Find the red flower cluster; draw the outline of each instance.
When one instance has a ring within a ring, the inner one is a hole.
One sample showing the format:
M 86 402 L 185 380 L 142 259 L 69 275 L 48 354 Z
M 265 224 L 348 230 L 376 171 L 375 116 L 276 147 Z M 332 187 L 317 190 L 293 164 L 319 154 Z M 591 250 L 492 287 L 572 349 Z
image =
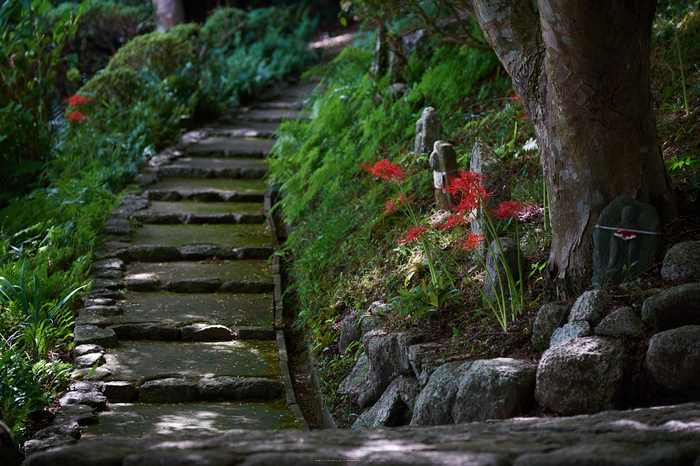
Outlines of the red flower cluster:
M 484 238 L 482 234 L 476 234 L 472 233 L 459 245 L 463 249 L 468 250 L 476 248 L 478 245 Z
M 485 190 L 482 183 L 483 175 L 473 172 L 461 171 L 458 177 L 451 178 L 448 187 L 446 187 L 448 193 L 452 194 L 459 203 L 451 208 L 460 212 L 472 211 L 478 208 L 486 199 L 490 195 Z
M 415 241 L 427 231 L 427 228 L 422 226 L 417 227 L 411 227 L 408 229 L 405 237 L 398 240 L 397 241 L 398 244 L 404 244 Z
M 383 213 L 386 214 L 394 212 L 398 207 L 404 204 L 407 200 L 401 192 L 396 198 L 392 198 L 387 200 L 385 209 Z
M 362 163 L 360 167 L 371 172 L 376 176 L 394 182 L 401 180 L 405 173 L 398 165 L 391 163 L 388 159 L 384 159 L 372 165 Z
M 437 228 L 448 229 L 452 229 L 460 225 L 462 225 L 468 222 L 463 213 L 459 213 L 455 214 L 451 214 L 447 219 L 445 223 L 436 225 Z
M 68 104 L 72 106 L 79 106 L 91 101 L 92 99 L 91 97 L 87 97 L 87 98 L 81 95 L 77 94 L 73 96 L 68 100 Z
M 69 117 L 69 121 L 76 122 L 80 123 L 84 121 L 85 117 L 85 115 L 78 111 L 74 111 Z
M 492 215 L 496 217 L 501 219 L 516 218 L 519 213 L 524 209 L 521 203 L 517 201 L 506 201 L 501 203 L 498 210 L 492 211 Z

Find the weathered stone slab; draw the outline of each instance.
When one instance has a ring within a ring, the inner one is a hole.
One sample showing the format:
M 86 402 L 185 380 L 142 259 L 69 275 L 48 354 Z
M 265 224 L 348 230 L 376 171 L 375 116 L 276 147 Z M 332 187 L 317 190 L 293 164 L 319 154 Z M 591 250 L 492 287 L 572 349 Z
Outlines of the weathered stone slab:
M 284 109 L 254 109 L 247 112 L 239 114 L 239 120 L 244 120 L 248 122 L 261 122 L 280 123 L 286 120 L 294 120 L 298 118 L 300 112 L 298 110 Z
M 282 382 L 278 379 L 254 377 L 216 377 L 201 380 L 198 385 L 200 399 L 206 401 L 265 401 L 277 399 L 283 395 L 284 389 Z
M 206 139 L 201 140 L 196 144 L 188 146 L 186 151 L 189 156 L 196 157 L 241 157 L 262 158 L 266 156 L 275 143 L 274 139 L 255 139 L 251 138 L 245 139 L 241 138 L 219 137 L 211 137 Z
M 402 400 L 401 393 L 402 385 L 409 384 L 408 379 L 401 376 L 392 381 L 380 398 L 372 407 L 364 412 L 357 418 L 352 427 L 353 429 L 360 428 L 367 428 L 372 429 L 380 427 L 395 427 L 408 425 L 410 418 L 410 414 L 411 408 Z
M 283 406 L 260 403 L 202 403 L 187 403 L 180 405 L 146 404 L 112 404 L 109 411 L 100 414 L 100 423 L 92 426 L 84 427 L 84 439 L 79 445 L 89 444 L 91 440 L 99 440 L 91 437 L 114 436 L 130 437 L 128 441 L 137 447 L 132 452 L 142 454 L 147 450 L 141 447 L 137 438 L 149 434 L 189 434 L 201 437 L 222 434 L 233 429 L 255 429 L 268 430 L 284 428 L 299 429 L 291 411 Z M 105 461 L 85 464 L 113 464 Z M 202 463 L 195 462 L 189 464 L 198 465 Z M 64 463 L 52 463 L 57 466 Z M 70 466 L 75 463 L 69 463 L 64 466 Z
M 128 257 L 133 261 L 150 262 L 173 261 L 181 260 L 181 254 L 175 246 L 171 245 L 165 245 L 156 243 L 148 244 L 142 244 L 129 245 L 128 249 Z
M 198 158 L 181 158 L 170 165 L 165 165 L 158 168 L 158 174 L 159 178 L 176 178 L 181 177 L 204 178 L 228 178 L 261 179 L 267 172 L 267 161 L 263 159 L 245 158 L 218 159 Z
M 257 138 L 268 138 L 273 136 L 278 129 L 279 125 L 275 123 L 258 122 L 250 121 L 239 121 L 232 124 L 218 124 L 207 128 L 208 134 L 215 137 L 221 137 L 242 138 L 246 137 Z
M 356 363 L 351 371 L 339 386 L 337 392 L 341 395 L 346 395 L 359 396 L 359 395 L 367 382 L 368 370 L 369 361 L 366 353 L 362 353 L 358 358 Z
M 299 465 L 328 464 L 330 459 L 337 463 L 412 465 L 436 466 L 466 464 L 478 466 L 514 465 L 569 465 L 573 463 L 589 465 L 693 465 L 700 453 L 699 403 L 641 409 L 626 412 L 610 411 L 591 416 L 534 418 L 436 427 L 402 427 L 378 430 L 322 430 L 309 432 L 252 430 L 223 432 L 230 429 L 256 427 L 241 411 L 227 410 L 224 406 L 207 409 L 208 404 L 184 404 L 181 411 L 165 411 L 165 407 L 146 405 L 114 405 L 113 422 L 105 412 L 101 424 L 84 428 L 87 435 L 142 436 L 147 434 L 195 434 L 180 441 L 173 435 L 170 442 L 163 442 L 163 437 L 127 438 L 106 437 L 89 439 L 76 445 L 32 455 L 25 462 L 25 466 L 76 466 L 76 458 L 81 458 L 84 464 L 122 465 L 128 455 L 179 453 L 189 449 L 201 452 L 235 452 L 246 457 L 245 465 Z M 197 460 L 180 464 L 199 465 Z M 205 434 L 219 434 L 213 438 Z
M 241 224 L 225 225 L 146 225 L 139 229 L 132 237 L 132 245 L 129 250 L 133 257 L 135 247 L 161 248 L 168 251 L 179 246 L 194 245 L 210 245 L 230 248 L 271 246 L 266 226 L 258 224 Z M 168 254 L 162 259 L 153 255 L 143 259 L 137 257 L 137 261 L 154 262 L 178 260 L 173 254 L 173 258 Z
M 186 343 L 164 342 L 122 342 L 119 348 L 107 352 L 105 356 L 107 363 L 102 367 L 112 372 L 104 381 L 127 381 L 140 383 L 144 381 L 172 377 L 181 377 L 197 381 L 211 376 L 248 377 L 279 377 L 280 373 L 278 351 L 274 341 L 254 342 L 232 341 L 211 343 L 197 342 Z
M 192 278 L 173 280 L 166 282 L 163 286 L 164 290 L 177 293 L 209 293 L 217 291 L 221 287 L 222 283 L 220 279 L 216 277 L 202 277 L 200 278 Z
M 194 179 L 189 178 L 185 179 L 167 179 L 151 185 L 145 195 L 152 201 L 173 201 L 188 200 L 206 202 L 237 201 L 244 202 L 262 202 L 267 189 L 266 183 L 261 180 L 253 179 Z
M 113 348 L 118 346 L 118 341 L 116 335 L 112 329 L 104 329 L 90 325 L 76 325 L 74 332 L 74 345 L 77 346 L 88 344 L 93 344 L 101 346 L 104 348 Z
M 164 341 L 177 341 L 179 336 L 179 331 L 175 326 L 159 323 L 139 323 L 137 324 L 126 324 L 110 327 L 116 333 L 118 340 L 141 340 Z
M 268 327 L 260 327 L 240 326 L 233 329 L 234 334 L 237 340 L 275 340 L 276 336 L 274 328 Z
M 176 378 L 172 377 L 168 378 L 148 381 L 142 384 L 139 390 L 139 401 L 142 403 L 184 403 L 198 400 L 198 391 L 195 383 L 183 378 Z
M 233 334 L 230 329 L 222 325 L 209 325 L 200 323 L 186 326 L 181 328 L 181 333 L 183 341 L 198 341 L 202 342 L 223 341 L 229 341 L 233 340 Z
M 138 390 L 132 383 L 124 381 L 113 381 L 109 382 L 105 382 L 104 385 L 103 393 L 110 403 L 121 402 L 128 402 L 137 401 L 139 394 Z
M 153 201 L 148 209 L 136 212 L 133 217 L 142 223 L 155 224 L 175 224 L 182 223 L 186 224 L 247 223 L 262 223 L 265 219 L 263 203 L 251 202 L 209 202 L 191 201 L 169 202 Z
M 223 325 L 227 327 L 240 326 L 271 326 L 274 319 L 272 295 L 262 294 L 239 295 L 235 294 L 179 294 L 163 292 L 154 293 L 127 293 L 125 300 L 119 303 L 124 310 L 124 315 L 101 318 L 101 325 L 117 325 L 147 323 L 155 323 L 182 326 L 197 323 L 204 323 L 214 325 Z
M 235 261 L 219 261 L 207 263 L 180 262 L 160 263 L 133 263 L 128 266 L 125 279 L 129 280 L 146 279 L 155 279 L 163 283 L 178 280 L 216 277 L 222 281 L 222 291 L 229 292 L 252 293 L 264 293 L 268 290 L 246 289 L 246 285 L 267 285 L 273 283 L 272 268 L 267 260 L 237 260 Z

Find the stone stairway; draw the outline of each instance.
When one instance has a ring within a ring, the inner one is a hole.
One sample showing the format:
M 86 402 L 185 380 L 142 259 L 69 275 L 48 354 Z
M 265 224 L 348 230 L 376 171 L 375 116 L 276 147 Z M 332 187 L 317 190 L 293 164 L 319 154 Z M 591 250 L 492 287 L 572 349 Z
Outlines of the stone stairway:
M 275 142 L 270 138 L 281 121 L 298 116 L 301 98 L 313 89 L 312 84 L 285 90 L 275 101 L 224 115 L 216 124 L 185 134 L 181 143 L 155 156 L 136 178 L 120 207 L 110 214 L 105 228 L 106 243 L 96 250 L 91 291 L 76 319 L 74 352 L 77 380 L 63 399 L 56 424 L 69 426 L 68 437 L 126 436 L 137 437 L 152 434 L 215 434 L 234 429 L 308 429 L 295 400 L 289 373 L 283 332 L 279 264 L 269 260 L 277 246 L 274 226 L 266 216 L 266 156 Z M 28 441 L 28 453 L 67 441 L 65 437 Z

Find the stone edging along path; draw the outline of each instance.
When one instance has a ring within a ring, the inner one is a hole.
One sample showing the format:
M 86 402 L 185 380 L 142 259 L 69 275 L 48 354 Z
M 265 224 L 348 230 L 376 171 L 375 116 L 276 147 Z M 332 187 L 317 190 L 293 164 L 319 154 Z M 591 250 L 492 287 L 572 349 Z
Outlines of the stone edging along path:
M 232 429 L 309 429 L 294 395 L 282 322 L 283 310 L 279 257 L 269 260 L 278 246 L 274 223 L 268 215 L 271 205 L 270 192 L 262 179 L 267 171 L 266 155 L 275 142 L 270 138 L 282 120 L 297 117 L 303 96 L 314 90 L 311 83 L 282 91 L 275 102 L 260 104 L 252 109 L 237 109 L 210 126 L 183 135 L 181 142 L 153 157 L 132 182 L 119 207 L 109 215 L 103 233 L 108 241 L 95 250 L 91 291 L 76 316 L 74 347 L 75 380 L 60 401 L 61 408 L 52 426 L 38 432 L 25 446 L 27 456 L 54 446 L 76 443 L 87 438 L 118 435 L 136 438 L 162 434 L 219 434 Z

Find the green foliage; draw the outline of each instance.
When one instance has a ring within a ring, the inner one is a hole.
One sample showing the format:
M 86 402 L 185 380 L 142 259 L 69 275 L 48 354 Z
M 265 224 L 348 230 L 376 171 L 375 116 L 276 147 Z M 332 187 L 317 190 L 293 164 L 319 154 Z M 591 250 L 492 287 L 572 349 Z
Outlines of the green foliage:
M 385 222 L 378 214 L 383 200 L 388 198 L 388 185 L 368 180 L 359 166 L 360 162 L 375 161 L 392 153 L 391 159 L 414 173 L 406 181 L 406 192 L 429 193 L 432 180 L 425 157 L 417 158 L 409 154 L 415 134 L 415 122 L 424 106 L 434 106 L 444 118 L 452 113 L 454 104 L 478 89 L 478 83 L 494 73 L 498 63 L 492 53 L 445 44 L 439 48 L 414 87 L 404 97 L 391 92 L 388 78 L 373 80 L 368 74 L 372 53 L 370 49 L 347 48 L 331 63 L 310 71 L 307 75 L 324 76 L 309 108 L 312 119 L 284 123 L 270 158 L 270 180 L 284 196 L 277 206 L 295 228 L 286 244 L 285 254 L 294 261 L 291 276 L 299 296 L 301 313 L 296 322 L 297 327 L 308 326 L 311 331 L 319 331 L 330 316 L 327 310 L 335 307 L 339 296 L 354 297 L 348 293 L 393 294 L 398 278 L 386 277 L 392 272 L 377 266 L 376 257 L 384 257 L 396 235 L 390 231 L 406 228 L 406 220 L 394 219 Z M 463 124 L 463 120 L 443 118 L 448 133 Z M 385 258 L 384 267 L 400 267 L 393 259 Z M 491 87 L 499 92 L 503 87 Z M 356 277 L 367 277 L 366 282 Z
M 131 4 L 109 0 L 90 0 L 80 19 L 76 34 L 69 39 L 63 51 L 63 56 L 67 57 L 74 54 L 77 58 L 74 68 L 62 67 L 56 78 L 56 88 L 61 95 L 72 95 L 81 84 L 106 66 L 110 58 L 117 50 L 136 36 L 150 32 L 154 29 L 154 10 L 150 2 Z M 48 12 L 48 19 L 51 24 L 58 22 L 65 10 L 73 14 L 77 13 L 78 5 L 72 2 L 58 4 Z M 69 72 L 78 74 L 71 79 L 67 76 Z
M 55 127 L 51 122 L 51 106 L 54 101 L 53 82 L 59 67 L 64 60 L 62 51 L 68 37 L 76 33 L 78 16 L 85 10 L 86 3 L 82 4 L 74 16 L 67 10 L 53 27 L 49 26 L 48 15 L 52 4 L 40 0 L 26 1 L 9 0 L 0 5 L 0 77 L 3 83 L 0 89 L 0 206 L 27 188 L 33 181 L 53 142 Z
M 41 410 L 50 404 L 53 397 L 66 387 L 71 365 L 56 361 L 50 362 L 43 360 L 33 363 L 27 355 L 17 350 L 4 339 L 0 344 L 0 417 L 9 427 L 17 440 L 22 441 L 22 424 L 31 412 Z

